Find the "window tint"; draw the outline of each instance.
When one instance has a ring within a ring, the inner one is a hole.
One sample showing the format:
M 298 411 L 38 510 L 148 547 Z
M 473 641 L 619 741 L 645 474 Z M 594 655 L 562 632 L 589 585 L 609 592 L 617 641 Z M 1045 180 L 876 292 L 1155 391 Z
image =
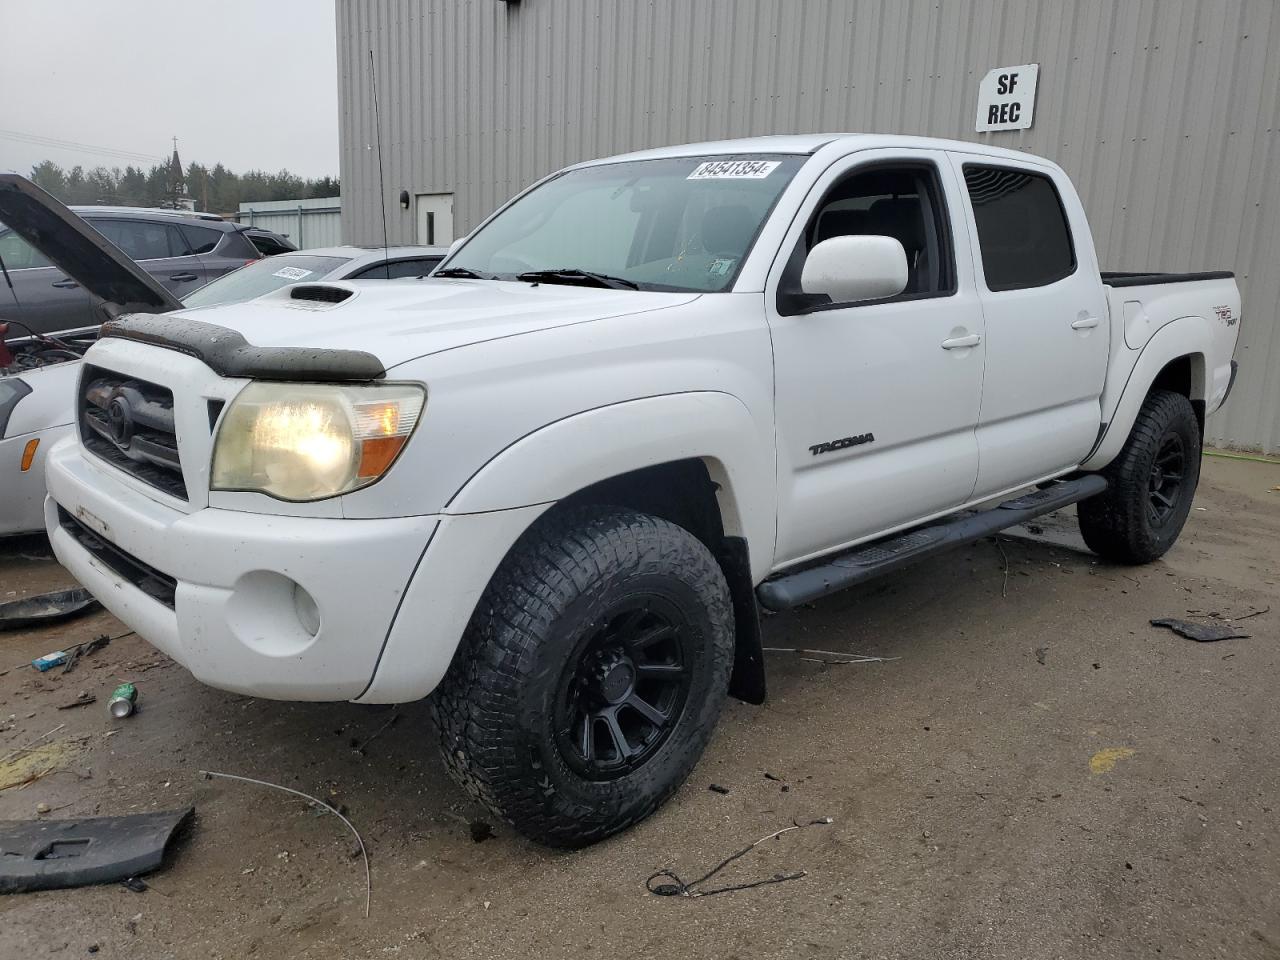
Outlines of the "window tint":
M 881 167 L 857 172 L 836 183 L 823 198 L 789 262 L 781 286 L 780 308 L 785 314 L 830 303 L 826 297 L 817 298 L 800 292 L 800 274 L 809 249 L 823 241 L 837 236 L 876 235 L 892 237 L 901 243 L 908 263 L 908 280 L 901 297 L 947 296 L 955 291 L 954 257 L 950 240 L 949 223 L 936 172 L 931 166 L 901 168 Z
M 441 257 L 433 257 L 394 261 L 388 264 L 378 264 L 364 269 L 350 278 L 352 279 L 382 279 L 415 278 L 424 276 L 430 273 L 440 261 Z
M 13 231 L 5 229 L 0 229 L 0 260 L 3 260 L 5 268 L 10 270 L 50 266 L 50 261 Z
M 90 221 L 95 228 L 133 260 L 144 260 L 159 259 L 186 255 L 186 247 L 175 225 L 150 222 L 143 220 L 95 220 Z
M 1049 177 L 1012 169 L 965 165 L 965 178 L 976 221 L 987 288 L 997 291 L 1044 286 L 1074 273 L 1076 263 L 1069 226 L 1058 194 Z
M 204 227 L 182 224 L 179 228 L 191 252 L 195 254 L 202 254 L 212 252 L 223 235 L 220 231 Z

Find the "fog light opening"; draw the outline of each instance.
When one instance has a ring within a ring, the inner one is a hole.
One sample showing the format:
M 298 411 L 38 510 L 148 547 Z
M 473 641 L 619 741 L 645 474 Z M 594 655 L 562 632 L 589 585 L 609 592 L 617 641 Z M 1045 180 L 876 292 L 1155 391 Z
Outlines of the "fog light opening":
M 294 583 L 293 595 L 295 611 L 299 622 L 303 628 L 310 636 L 315 637 L 319 632 L 321 624 L 321 618 L 316 602 L 309 592 L 299 584 Z

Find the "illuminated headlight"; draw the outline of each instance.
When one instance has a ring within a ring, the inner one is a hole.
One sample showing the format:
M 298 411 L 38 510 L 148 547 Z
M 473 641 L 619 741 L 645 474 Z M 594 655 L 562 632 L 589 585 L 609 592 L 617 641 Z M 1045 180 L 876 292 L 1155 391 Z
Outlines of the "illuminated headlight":
M 211 489 L 259 491 L 284 501 L 312 501 L 343 494 L 375 482 L 391 467 L 415 427 L 426 401 L 423 388 L 409 384 L 364 386 L 293 384 L 260 382 L 251 384 L 239 393 L 223 417 L 214 446 Z

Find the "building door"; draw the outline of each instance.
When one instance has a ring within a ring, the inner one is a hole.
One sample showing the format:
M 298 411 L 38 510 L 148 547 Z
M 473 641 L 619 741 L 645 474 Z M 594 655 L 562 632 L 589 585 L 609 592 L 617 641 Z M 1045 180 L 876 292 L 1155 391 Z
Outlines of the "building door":
M 443 194 L 416 194 L 416 244 L 428 246 L 449 246 L 453 241 L 453 195 L 449 193 Z

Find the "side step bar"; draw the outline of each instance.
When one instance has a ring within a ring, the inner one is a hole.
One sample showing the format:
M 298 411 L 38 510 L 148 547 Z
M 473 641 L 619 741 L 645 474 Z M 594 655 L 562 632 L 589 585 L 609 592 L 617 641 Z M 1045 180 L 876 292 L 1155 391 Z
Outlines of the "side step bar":
M 781 574 L 762 583 L 757 589 L 758 600 L 769 611 L 783 611 L 896 570 L 939 551 L 973 542 L 1002 530 L 1104 492 L 1109 484 L 1102 476 L 1094 474 L 1054 483 L 1048 487 L 1002 503 L 993 508 L 977 512 L 966 512 L 930 525 L 913 529 L 869 544 L 863 544 L 833 558 L 795 572 Z

